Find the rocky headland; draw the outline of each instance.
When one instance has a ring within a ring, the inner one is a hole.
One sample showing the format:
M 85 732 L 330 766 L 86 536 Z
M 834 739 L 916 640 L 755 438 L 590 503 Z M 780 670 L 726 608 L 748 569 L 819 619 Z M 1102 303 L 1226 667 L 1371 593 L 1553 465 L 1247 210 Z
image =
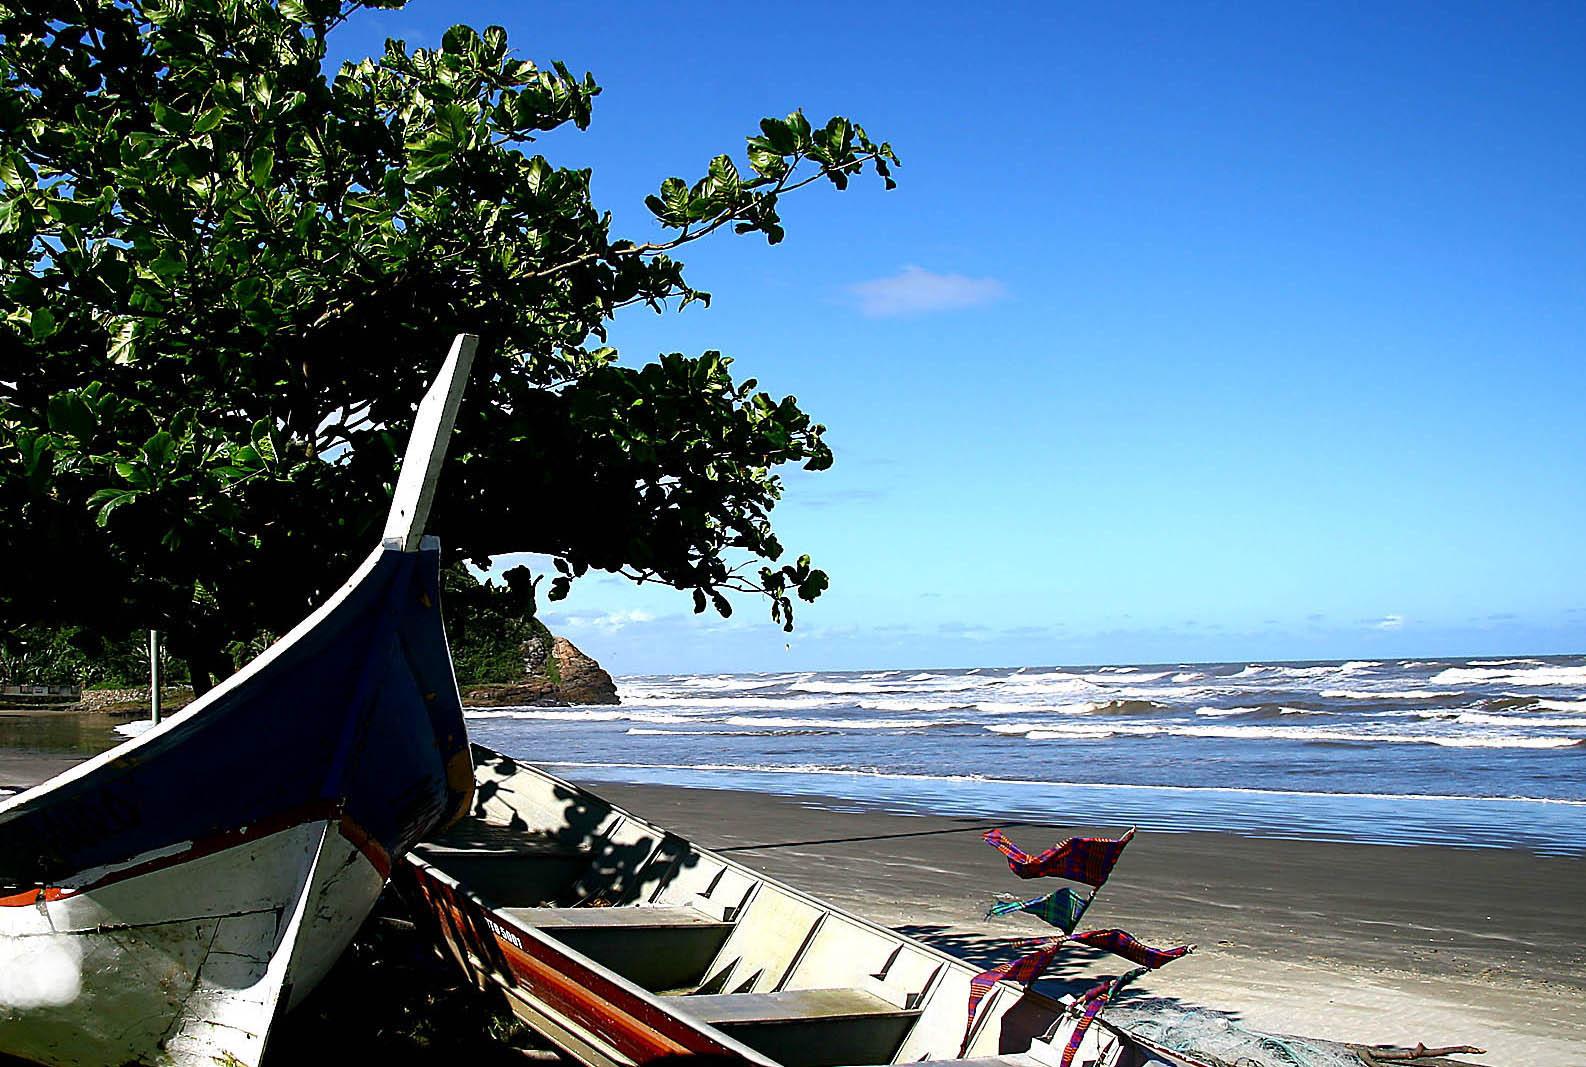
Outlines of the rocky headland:
M 464 706 L 493 707 L 530 704 L 541 705 L 620 704 L 616 685 L 608 672 L 564 637 L 553 637 L 547 633 L 528 640 L 522 647 L 524 670 L 521 678 L 499 683 L 463 685 L 462 694 Z

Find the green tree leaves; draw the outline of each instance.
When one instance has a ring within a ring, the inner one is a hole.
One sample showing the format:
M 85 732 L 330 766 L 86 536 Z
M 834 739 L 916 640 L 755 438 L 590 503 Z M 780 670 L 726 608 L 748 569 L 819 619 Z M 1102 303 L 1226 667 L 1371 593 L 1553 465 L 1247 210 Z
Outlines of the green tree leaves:
M 873 168 L 889 189 L 895 186 L 890 169 L 899 162 L 890 144 L 873 142 L 861 127 L 837 116 L 816 132 L 800 110 L 783 119 L 762 119 L 760 136 L 748 138 L 748 159 L 755 176 L 745 181 L 729 156 L 719 155 L 710 162 L 706 175 L 691 186 L 674 177 L 663 181 L 658 194 L 647 197 L 646 204 L 662 226 L 682 231 L 675 241 L 645 247 L 662 251 L 731 222 L 736 233 L 762 232 L 770 244 L 778 243 L 785 235 L 776 209 L 780 195 L 824 177 L 838 188 L 845 188 L 851 176 Z
M 763 122 L 741 161 L 718 154 L 695 182 L 669 177 L 646 203 L 667 234 L 649 242 L 616 237 L 590 195 L 591 174 L 531 153 L 540 134 L 589 125 L 599 87 L 592 76 L 515 56 L 502 28 L 453 27 L 435 50 L 390 41 L 381 55 L 326 71 L 327 37 L 361 7 L 401 7 L 398 0 L 0 0 L 0 506 L 8 516 L 0 541 L 11 559 L 31 561 L 0 583 L 0 611 L 113 630 L 160 626 L 180 653 L 288 627 L 376 537 L 415 404 L 453 333 L 476 330 L 485 341 L 434 521 L 454 558 L 536 550 L 564 561 L 549 594 L 555 599 L 591 568 L 694 591 L 696 605 L 730 612 L 732 590 L 767 596 L 776 621 L 791 624 L 792 598 L 815 599 L 827 580 L 805 560 L 784 566 L 769 516 L 782 491 L 779 465 L 830 466 L 821 428 L 796 403 L 733 380 L 730 360 L 715 351 L 625 366 L 603 340 L 620 308 L 708 302 L 671 253 L 723 227 L 780 241 L 779 196 L 821 179 L 839 187 L 868 170 L 890 187 L 894 152 L 845 118 L 814 126 L 800 112 Z

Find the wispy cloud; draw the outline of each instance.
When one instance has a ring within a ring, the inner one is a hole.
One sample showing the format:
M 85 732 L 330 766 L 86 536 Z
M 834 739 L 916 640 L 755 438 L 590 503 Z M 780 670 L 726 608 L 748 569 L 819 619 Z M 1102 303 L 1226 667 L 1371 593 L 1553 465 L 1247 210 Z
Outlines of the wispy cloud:
M 595 615 L 572 615 L 553 622 L 570 629 L 594 630 L 606 633 L 614 633 L 630 626 L 654 621 L 656 617 L 652 613 L 639 609 L 626 609 L 607 612 Z
M 992 639 L 995 635 L 995 630 L 980 624 L 951 621 L 941 623 L 936 627 L 937 633 L 950 638 L 959 638 L 975 641 L 984 641 Z
M 886 317 L 915 315 L 981 306 L 1006 298 L 1008 292 L 1002 282 L 992 277 L 973 277 L 954 273 L 940 274 L 912 264 L 896 274 L 855 284 L 848 291 L 857 298 L 859 310 L 868 317 Z
M 823 491 L 802 491 L 789 495 L 786 499 L 808 508 L 821 509 L 875 503 L 886 498 L 887 493 L 884 489 L 855 487 L 851 488 Z
M 1393 631 L 1401 629 L 1406 621 L 1403 615 L 1396 614 L 1388 614 L 1372 623 L 1375 629 L 1387 631 Z

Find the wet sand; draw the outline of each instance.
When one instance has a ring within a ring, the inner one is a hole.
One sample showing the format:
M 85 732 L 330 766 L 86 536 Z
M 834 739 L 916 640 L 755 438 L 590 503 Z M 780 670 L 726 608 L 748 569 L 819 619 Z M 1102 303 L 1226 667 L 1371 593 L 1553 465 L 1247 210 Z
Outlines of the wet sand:
M 97 753 L 127 739 L 115 732 L 115 725 L 142 717 L 141 713 L 87 713 L 70 710 L 0 709 L 0 791 L 16 792 L 38 783 Z
M 0 791 L 16 792 L 32 786 L 125 739 L 114 733 L 114 725 L 123 719 L 102 715 L 89 715 L 68 711 L 0 710 Z
M 1121 926 L 1151 944 L 1197 943 L 1198 951 L 1143 980 L 1142 994 L 1227 1010 L 1252 1028 L 1374 1043 L 1474 1044 L 1490 1050 L 1476 1062 L 1557 1067 L 1586 1066 L 1586 860 L 1512 851 L 1269 840 L 1210 833 L 1140 835 L 1131 845 L 1085 919 L 1086 928 Z M 833 800 L 824 808 L 807 800 L 713 790 L 601 783 L 591 788 L 633 811 L 780 879 L 976 962 L 999 962 L 1010 955 L 1002 942 L 1052 931 L 1031 916 L 984 920 L 986 904 L 999 891 L 1034 897 L 1062 883 L 1021 882 L 979 837 L 992 824 L 979 819 L 898 815 L 856 810 L 852 802 Z M 1007 823 L 1008 836 L 1031 852 L 1075 832 L 1121 832 L 1055 818 L 1050 826 Z

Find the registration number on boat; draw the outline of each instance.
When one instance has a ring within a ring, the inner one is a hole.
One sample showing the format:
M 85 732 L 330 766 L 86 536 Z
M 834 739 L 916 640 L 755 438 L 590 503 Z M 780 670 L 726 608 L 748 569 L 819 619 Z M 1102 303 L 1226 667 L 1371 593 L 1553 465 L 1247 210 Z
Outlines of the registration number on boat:
M 495 921 L 487 917 L 486 922 L 490 930 L 499 938 L 506 941 L 514 947 L 521 950 L 523 946 L 522 942 L 517 935 L 500 925 Z

